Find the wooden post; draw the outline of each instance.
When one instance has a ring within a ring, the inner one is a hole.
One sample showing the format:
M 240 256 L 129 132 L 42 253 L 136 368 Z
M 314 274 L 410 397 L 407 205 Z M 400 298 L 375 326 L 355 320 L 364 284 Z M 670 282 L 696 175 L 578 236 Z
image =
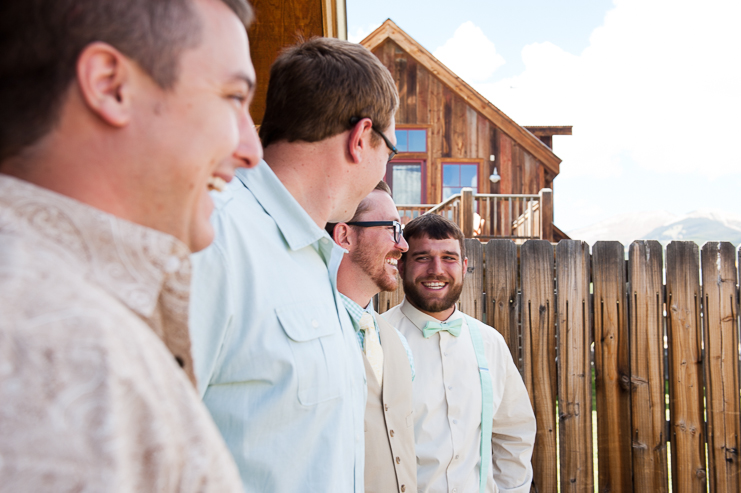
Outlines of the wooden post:
M 667 246 L 666 267 L 666 298 L 670 409 L 671 423 L 670 434 L 671 442 L 672 492 L 706 492 L 705 447 L 702 350 L 702 339 L 700 325 L 699 249 L 692 241 L 673 241 Z
M 472 238 L 473 236 L 474 203 L 473 196 L 473 189 L 466 187 L 461 190 L 460 219 L 460 226 L 465 238 Z
M 468 315 L 483 322 L 483 289 L 484 267 L 483 247 L 480 241 L 474 238 L 464 240 L 465 249 L 468 260 L 467 271 L 465 275 L 463 288 L 460 298 L 459 309 Z
M 736 270 L 733 245 L 726 242 L 705 244 L 701 250 L 704 329 L 704 357 L 707 418 L 707 433 L 710 491 L 721 493 L 736 492 L 741 489 L 741 466 L 739 455 L 741 431 L 738 418 L 741 412 L 739 408 L 738 343 L 738 334 L 736 298 Z
M 542 493 L 555 493 L 557 489 L 556 412 L 556 359 L 554 265 L 553 247 L 550 242 L 541 240 L 527 240 L 521 248 L 521 269 L 522 291 L 521 313 L 524 379 L 536 417 L 537 431 L 532 461 L 533 467 L 535 491 Z
M 630 384 L 630 355 L 629 351 L 626 296 L 625 250 L 621 242 L 596 242 L 592 249 L 592 259 L 594 319 L 594 344 L 598 432 L 599 492 L 633 491 L 631 455 Z
M 492 239 L 484 246 L 486 267 L 485 277 L 487 298 L 486 323 L 501 333 L 508 345 L 515 363 L 522 373 L 522 368 L 519 347 L 519 337 L 517 321 L 517 294 L 518 260 L 517 247 L 512 240 L 498 239 Z
M 590 304 L 589 245 L 577 240 L 562 240 L 557 246 L 556 276 L 557 290 L 558 376 L 560 475 L 560 492 L 594 492 L 592 439 L 592 416 L 590 348 L 592 340 L 590 326 Z
M 631 399 L 633 483 L 635 492 L 664 493 L 668 492 L 668 480 L 665 425 L 664 363 L 663 316 L 662 247 L 657 241 L 634 241 L 629 248 L 629 314 L 632 395 Z
M 540 189 L 539 195 L 540 205 L 540 228 L 539 237 L 544 240 L 553 241 L 553 230 L 552 226 L 553 222 L 553 194 L 550 188 Z

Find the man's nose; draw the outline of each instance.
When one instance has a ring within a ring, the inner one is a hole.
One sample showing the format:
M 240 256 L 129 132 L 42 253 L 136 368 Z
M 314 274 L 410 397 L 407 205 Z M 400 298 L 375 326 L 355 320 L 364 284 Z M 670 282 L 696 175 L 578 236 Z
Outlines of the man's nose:
M 239 143 L 234 156 L 243 162 L 242 166 L 248 168 L 254 168 L 261 160 L 263 155 L 263 151 L 261 143 L 254 124 L 251 118 L 248 116 L 242 120 L 240 126 Z
M 409 246 L 403 235 L 401 235 L 399 241 L 396 243 L 395 248 L 400 251 L 404 252 L 408 251 Z
M 428 266 L 428 273 L 433 274 L 441 274 L 443 273 L 442 264 L 442 260 L 438 257 L 433 257 L 429 263 Z

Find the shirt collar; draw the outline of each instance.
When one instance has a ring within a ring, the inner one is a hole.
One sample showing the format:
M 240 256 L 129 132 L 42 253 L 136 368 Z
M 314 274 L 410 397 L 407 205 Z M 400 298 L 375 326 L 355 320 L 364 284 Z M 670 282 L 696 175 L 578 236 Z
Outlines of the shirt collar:
M 353 323 L 356 333 L 359 329 L 359 325 L 362 315 L 367 312 L 373 316 L 374 308 L 372 299 L 366 307 L 364 308 L 340 292 L 339 294 Z
M 319 227 L 285 187 L 265 161 L 261 160 L 257 167 L 252 169 L 238 168 L 235 175 L 244 186 L 249 189 L 266 212 L 272 217 L 291 250 L 299 250 L 324 238 L 334 244 L 326 231 Z
M 161 292 L 166 283 L 174 284 L 169 289 L 183 293 L 187 300 L 190 278 L 189 248 L 173 236 L 122 219 L 68 197 L 10 176 L 0 174 L 0 205 L 9 206 L 20 221 L 27 224 L 34 232 L 52 242 L 78 263 L 85 276 L 142 317 L 148 318 L 153 315 Z
M 439 320 L 419 310 L 410 303 L 409 303 L 405 297 L 400 306 L 400 310 L 421 332 L 426 323 L 431 321 L 440 322 Z M 463 315 L 456 306 L 455 310 L 445 322 L 456 320 L 463 317 Z

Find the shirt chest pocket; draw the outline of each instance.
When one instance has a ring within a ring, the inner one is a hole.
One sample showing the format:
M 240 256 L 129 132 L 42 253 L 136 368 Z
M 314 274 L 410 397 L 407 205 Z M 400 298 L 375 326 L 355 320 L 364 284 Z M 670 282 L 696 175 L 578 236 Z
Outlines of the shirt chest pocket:
M 298 380 L 298 400 L 303 405 L 309 406 L 339 397 L 342 392 L 343 359 L 342 342 L 342 333 L 334 304 L 320 303 L 297 303 L 276 308 L 277 317 L 287 336 L 295 364 L 295 373 Z

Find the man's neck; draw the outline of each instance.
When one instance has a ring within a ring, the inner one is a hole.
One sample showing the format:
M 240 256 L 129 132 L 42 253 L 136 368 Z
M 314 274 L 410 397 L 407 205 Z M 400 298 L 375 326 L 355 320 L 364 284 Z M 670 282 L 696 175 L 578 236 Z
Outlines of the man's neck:
M 320 228 L 324 228 L 336 211 L 337 204 L 342 202 L 343 187 L 338 183 L 337 168 L 338 157 L 337 150 L 328 141 L 334 138 L 330 138 L 316 143 L 283 141 L 271 144 L 264 150 L 264 159 L 288 191 Z

